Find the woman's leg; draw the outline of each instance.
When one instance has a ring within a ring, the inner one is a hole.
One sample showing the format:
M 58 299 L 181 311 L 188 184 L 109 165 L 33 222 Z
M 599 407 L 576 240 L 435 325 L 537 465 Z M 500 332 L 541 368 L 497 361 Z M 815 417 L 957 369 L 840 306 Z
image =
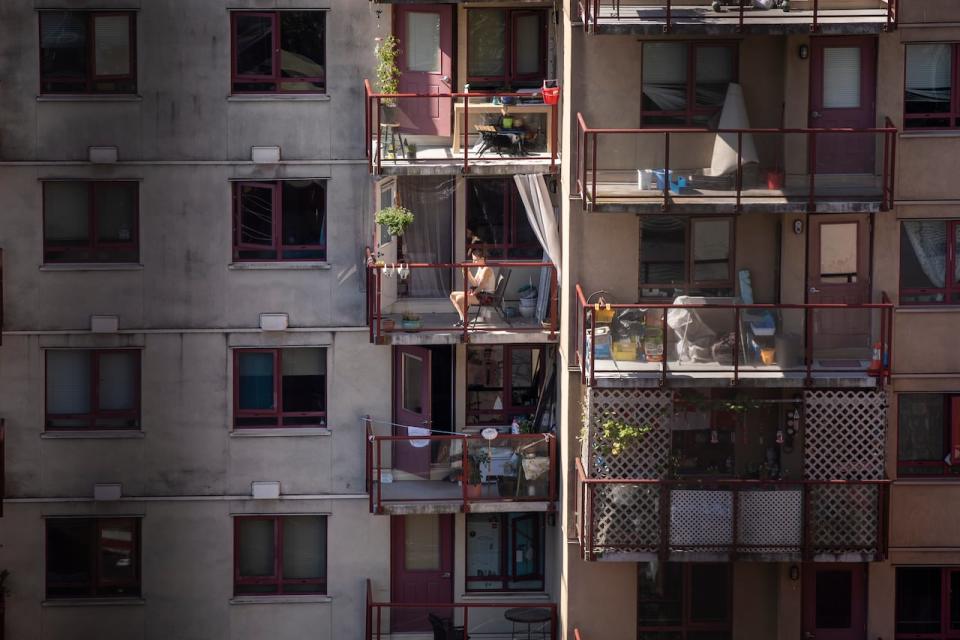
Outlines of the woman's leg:
M 458 314 L 461 322 L 465 322 L 465 313 L 464 304 L 465 296 L 463 291 L 455 291 L 450 294 L 450 299 Z

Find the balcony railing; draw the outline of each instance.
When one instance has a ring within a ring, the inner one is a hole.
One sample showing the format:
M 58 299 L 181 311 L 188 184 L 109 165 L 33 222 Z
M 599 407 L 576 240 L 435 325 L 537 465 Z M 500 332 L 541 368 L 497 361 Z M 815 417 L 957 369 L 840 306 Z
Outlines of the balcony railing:
M 734 384 L 751 379 L 791 379 L 810 387 L 819 378 L 830 381 L 839 376 L 873 378 L 881 385 L 890 377 L 892 361 L 892 331 L 893 305 L 884 292 L 879 303 L 849 304 L 752 304 L 716 303 L 694 304 L 588 304 L 579 283 L 575 291 L 577 351 L 582 383 L 593 386 L 599 381 L 654 379 L 662 386 L 674 377 L 726 377 Z
M 602 23 L 660 26 L 664 33 L 671 33 L 675 28 L 705 23 L 730 26 L 741 32 L 746 27 L 808 25 L 810 32 L 818 32 L 824 25 L 864 22 L 876 23 L 885 32 L 897 27 L 898 0 L 877 0 L 875 8 L 836 8 L 837 3 L 826 0 L 808 0 L 801 9 L 797 0 L 791 10 L 753 10 L 753 2 L 736 2 L 734 6 L 723 6 L 720 12 L 712 10 L 712 0 L 578 0 L 578 5 L 585 32 L 596 32 Z
M 3 502 L 6 496 L 5 491 L 5 420 L 0 417 L 0 517 L 3 517 Z M 0 588 L 0 597 L 4 591 Z
M 507 503 L 523 503 L 523 509 L 552 510 L 556 497 L 556 437 L 551 434 L 499 434 L 491 441 L 477 434 L 409 435 L 407 428 L 377 423 L 368 418 L 365 422 L 366 444 L 366 481 L 371 513 L 416 512 L 419 505 L 434 513 L 443 508 L 450 512 L 483 511 L 485 506 Z
M 458 166 L 467 174 L 473 165 L 534 164 L 551 173 L 558 171 L 558 105 L 534 101 L 540 99 L 536 94 L 508 92 L 374 93 L 368 80 L 364 80 L 365 100 L 365 135 L 368 170 L 372 173 L 381 174 L 385 165 L 402 166 Z M 425 114 L 445 113 L 452 113 L 452 133 L 437 144 L 435 132 L 426 130 L 418 120 L 430 119 Z M 416 142 L 416 152 L 410 153 L 404 141 L 419 140 L 418 136 L 427 136 L 428 143 Z M 394 113 L 397 118 L 389 123 L 384 120 L 385 108 Z M 504 123 L 504 117 L 525 122 L 522 126 Z M 478 131 L 477 125 L 482 125 L 485 131 Z
M 889 480 L 856 480 L 806 481 L 721 479 L 612 479 L 588 478 L 579 458 L 577 464 L 577 535 L 583 559 L 594 560 L 604 554 L 655 554 L 663 560 L 706 554 L 748 559 L 791 560 L 837 559 L 880 560 L 886 558 Z
M 371 581 L 366 582 L 366 593 L 365 640 L 385 640 L 395 633 L 416 633 L 427 635 L 431 633 L 431 622 L 428 616 L 435 616 L 439 624 L 443 626 L 445 635 L 437 634 L 435 638 L 443 637 L 447 640 L 465 640 L 483 638 L 536 638 L 540 640 L 557 640 L 558 628 L 557 605 L 552 602 L 542 602 L 532 603 L 491 601 L 402 603 L 376 601 Z
M 410 320 L 411 313 L 404 314 L 400 309 L 417 307 L 426 304 L 422 298 L 400 296 L 398 288 L 402 282 L 409 283 L 418 279 L 431 281 L 430 287 L 441 290 L 442 297 L 451 288 L 460 292 L 470 290 L 468 274 L 477 268 L 476 263 L 418 263 L 386 264 L 370 262 L 367 267 L 367 319 L 371 342 L 377 344 L 388 342 L 388 337 L 406 334 L 423 336 L 429 341 L 429 336 L 445 341 L 453 338 L 467 343 L 480 334 L 508 333 L 513 334 L 545 334 L 548 340 L 554 340 L 559 329 L 557 270 L 551 262 L 513 261 L 488 261 L 484 264 L 494 269 L 498 278 L 504 278 L 504 291 L 492 292 L 492 297 L 482 306 L 473 305 L 469 307 L 468 321 L 458 326 L 459 317 L 452 303 L 440 300 L 434 302 L 449 309 L 443 312 L 417 313 L 415 320 Z M 515 299 L 517 287 L 532 283 L 537 287 L 535 305 L 524 310 L 523 301 Z M 502 298 L 498 309 L 496 296 L 501 294 Z
M 664 210 L 683 204 L 729 204 L 738 212 L 746 204 L 756 203 L 766 206 L 785 204 L 804 211 L 816 212 L 818 202 L 879 202 L 881 211 L 892 207 L 896 159 L 896 128 L 888 117 L 882 128 L 767 128 L 733 129 L 679 128 L 598 128 L 588 126 L 582 114 L 578 113 L 576 193 L 582 197 L 588 210 L 603 205 L 655 204 Z M 725 144 L 730 154 L 735 153 L 734 169 L 718 176 L 699 168 L 711 162 L 710 153 L 718 142 Z M 858 154 L 845 165 L 835 163 L 838 153 L 857 145 Z M 805 168 L 785 166 L 784 159 L 804 158 Z M 877 147 L 882 147 L 879 168 L 876 162 Z M 750 162 L 759 149 L 759 161 Z M 750 151 L 750 157 L 744 158 L 744 150 Z

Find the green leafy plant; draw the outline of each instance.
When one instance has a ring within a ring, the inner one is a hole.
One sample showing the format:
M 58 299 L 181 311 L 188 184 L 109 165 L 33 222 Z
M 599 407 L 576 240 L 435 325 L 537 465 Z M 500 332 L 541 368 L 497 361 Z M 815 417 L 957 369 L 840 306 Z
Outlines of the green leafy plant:
M 535 426 L 533 420 L 528 417 L 522 417 L 516 419 L 520 434 L 531 434 L 535 433 Z
M 480 484 L 482 479 L 481 470 L 481 465 L 488 463 L 490 459 L 488 451 L 483 448 L 478 448 L 469 454 L 469 484 L 475 485 Z
M 382 94 L 398 94 L 399 87 L 400 71 L 396 63 L 399 52 L 397 40 L 392 34 L 384 38 L 376 38 L 377 44 L 375 50 L 377 60 L 376 75 L 378 92 Z M 396 100 L 387 98 L 382 101 L 383 105 L 392 107 L 396 105 Z
M 406 230 L 414 222 L 414 214 L 409 210 L 402 206 L 392 206 L 381 209 L 375 216 L 375 222 L 379 225 L 383 225 L 387 227 L 391 235 L 402 236 Z
M 638 443 L 653 429 L 650 424 L 640 425 L 632 424 L 626 421 L 616 412 L 604 412 L 597 423 L 598 435 L 598 451 L 605 456 L 617 456 Z

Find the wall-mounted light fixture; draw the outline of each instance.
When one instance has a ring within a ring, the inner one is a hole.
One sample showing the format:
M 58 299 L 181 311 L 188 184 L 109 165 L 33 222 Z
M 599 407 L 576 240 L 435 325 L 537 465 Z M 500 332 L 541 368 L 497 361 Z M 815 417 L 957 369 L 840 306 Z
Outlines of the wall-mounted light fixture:
M 804 60 L 808 59 L 809 55 L 809 46 L 806 44 L 801 44 L 798 48 L 798 54 L 800 59 Z
M 800 567 L 795 564 L 790 566 L 789 572 L 789 576 L 791 581 L 798 581 L 800 578 Z
M 795 234 L 799 235 L 803 233 L 804 227 L 803 220 L 799 219 L 794 219 L 793 225 L 793 229 Z

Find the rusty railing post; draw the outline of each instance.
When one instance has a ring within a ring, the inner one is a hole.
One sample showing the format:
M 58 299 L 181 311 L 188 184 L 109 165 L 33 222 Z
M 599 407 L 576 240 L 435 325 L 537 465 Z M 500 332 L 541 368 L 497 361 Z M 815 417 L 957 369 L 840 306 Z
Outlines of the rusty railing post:
M 669 210 L 670 206 L 670 135 L 669 131 L 664 134 L 665 137 L 664 142 L 665 146 L 664 151 L 664 164 L 663 187 L 663 203 L 662 207 L 664 211 Z
M 736 200 L 735 209 L 738 213 L 742 211 L 741 201 L 743 185 L 743 164 L 742 149 L 743 133 L 742 130 L 737 132 L 737 165 L 736 188 Z M 743 6 L 741 2 L 741 21 Z
M 469 104 L 470 100 L 468 92 L 464 94 L 464 103 L 463 142 L 464 164 L 463 169 L 463 173 L 469 173 L 469 131 Z M 466 296 L 466 290 L 464 292 Z

